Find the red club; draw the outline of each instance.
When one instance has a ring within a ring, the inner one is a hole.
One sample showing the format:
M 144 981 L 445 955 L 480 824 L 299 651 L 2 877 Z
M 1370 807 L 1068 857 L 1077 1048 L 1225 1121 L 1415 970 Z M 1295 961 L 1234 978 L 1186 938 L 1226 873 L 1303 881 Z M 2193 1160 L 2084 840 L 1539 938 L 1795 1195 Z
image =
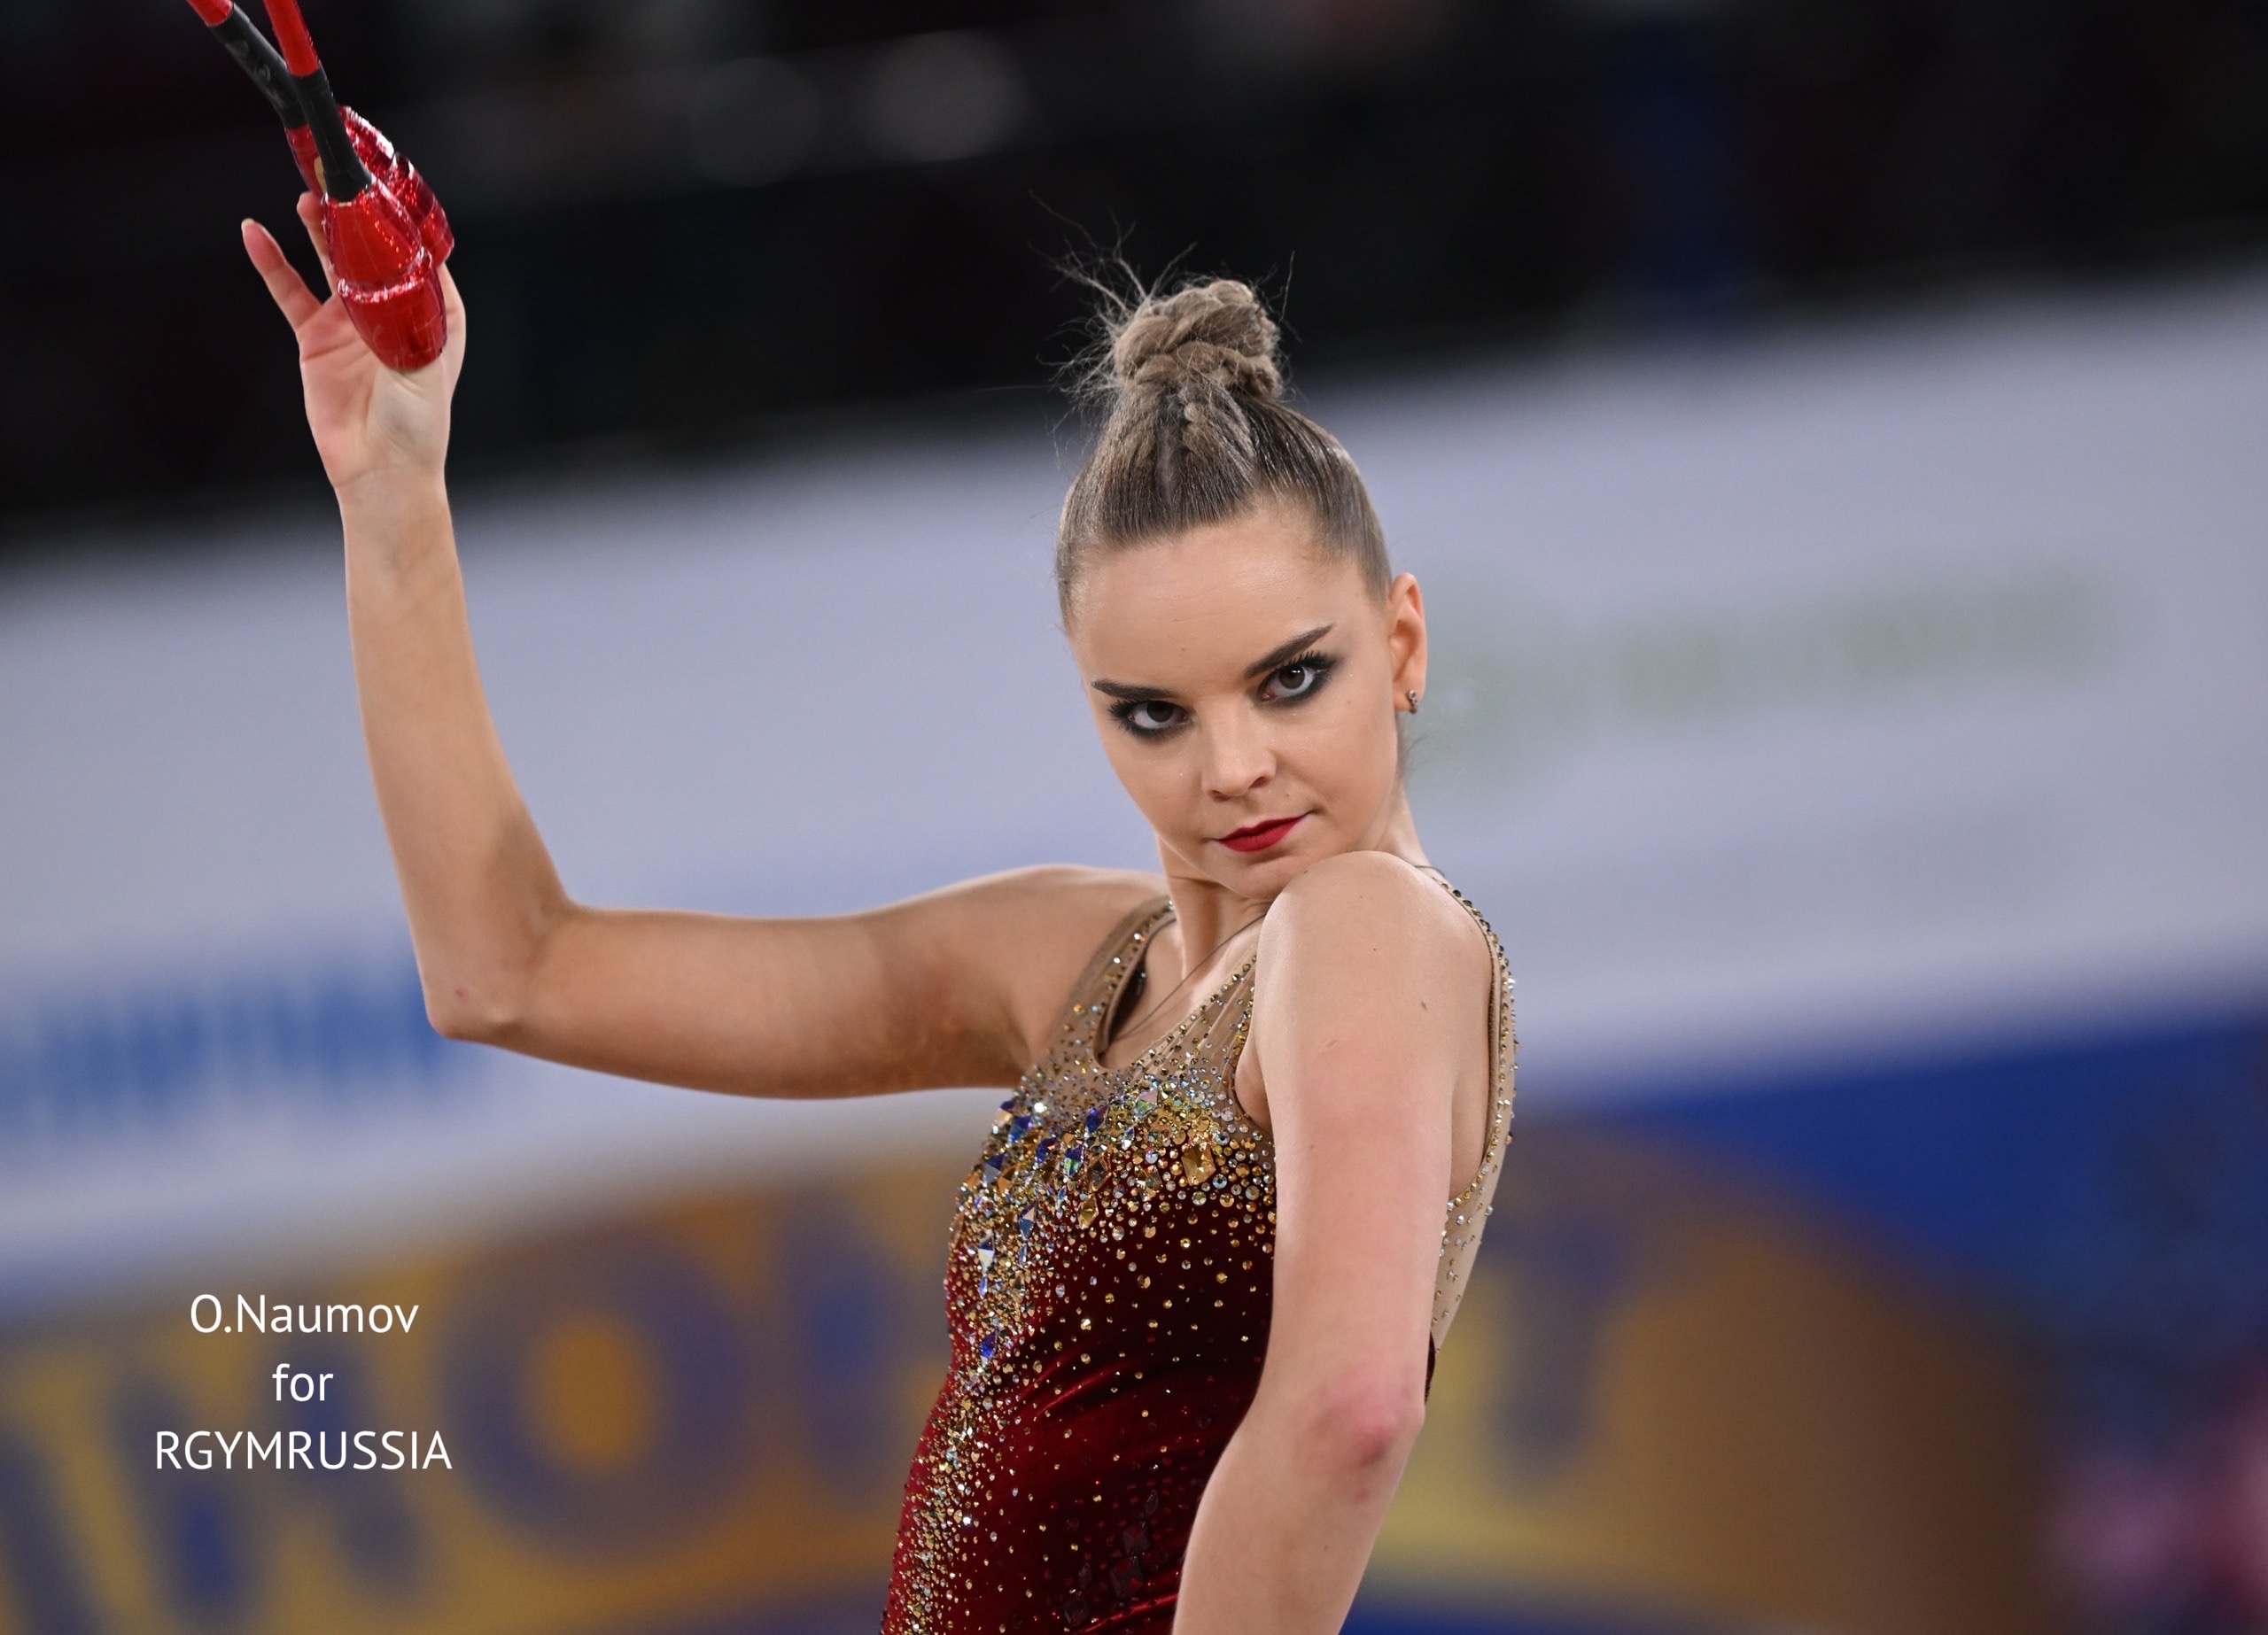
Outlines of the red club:
M 265 95 L 280 117 L 302 176 L 321 197 L 321 225 L 337 286 L 359 333 L 388 368 L 417 368 L 439 357 L 447 336 L 438 269 L 454 244 L 446 217 L 428 185 L 377 128 L 336 102 L 295 0 L 265 0 L 282 55 L 230 0 L 190 0 L 190 4 Z

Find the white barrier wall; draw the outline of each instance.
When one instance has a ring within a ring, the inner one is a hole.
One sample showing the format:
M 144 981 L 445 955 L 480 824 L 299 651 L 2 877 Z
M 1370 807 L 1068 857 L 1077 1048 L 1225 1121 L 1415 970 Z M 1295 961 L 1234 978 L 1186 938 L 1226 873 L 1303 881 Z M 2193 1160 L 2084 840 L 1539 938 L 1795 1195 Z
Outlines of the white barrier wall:
M 1464 370 L 1326 393 L 1314 403 L 1368 472 L 1400 557 L 1426 585 L 1439 653 L 1415 760 L 1419 821 L 1436 858 L 1495 919 L 1521 978 L 1524 1115 L 1766 1065 L 2241 1002 L 2268 988 L 2268 288 L 2256 284 L 1658 353 Z M 215 532 L 214 547 L 7 579 L 0 615 L 0 1313 L 104 1291 L 219 1258 L 280 1258 L 571 1207 L 656 1183 L 975 1141 L 990 1102 L 963 1093 L 823 1108 L 749 1104 L 616 1082 L 440 1042 L 424 1027 L 353 718 L 332 523 L 315 517 Z M 587 899 L 775 912 L 844 909 L 1024 860 L 1146 861 L 1144 834 L 1104 766 L 1054 624 L 1047 554 L 1068 457 L 1036 438 L 875 448 L 727 473 L 484 497 L 460 517 L 483 662 L 507 746 L 571 888 Z

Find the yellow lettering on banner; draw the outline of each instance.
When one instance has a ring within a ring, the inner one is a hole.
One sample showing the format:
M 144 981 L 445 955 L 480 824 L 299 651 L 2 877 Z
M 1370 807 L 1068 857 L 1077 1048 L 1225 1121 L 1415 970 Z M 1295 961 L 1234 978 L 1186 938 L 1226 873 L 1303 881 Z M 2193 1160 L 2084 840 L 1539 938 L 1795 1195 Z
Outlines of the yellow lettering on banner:
M 643 1213 L 530 1248 L 464 1251 L 406 1265 L 338 1267 L 237 1301 L 234 1330 L 204 1332 L 214 1311 L 183 1290 L 143 1318 L 11 1334 L 0 1350 L 0 1536 L 41 1540 L 43 1616 L 166 1635 L 226 1626 L 245 1635 L 377 1635 L 400 1630 L 408 1606 L 423 1635 L 534 1635 L 829 1607 L 870 1616 L 887 1568 L 908 1458 L 944 1366 L 938 1281 L 958 1166 L 921 1166 Z M 2018 1373 L 1985 1339 L 1783 1213 L 1664 1158 L 1598 1135 L 1540 1130 L 1517 1141 L 1471 1290 L 1435 1376 L 1427 1423 L 1365 1583 L 1380 1601 L 1584 1613 L 1607 1623 L 1643 1608 L 1699 1624 L 1865 1630 L 1871 1635 L 2031 1635 L 2045 1625 L 2032 1585 L 2029 1450 Z M 232 1552 L 224 1584 L 192 1603 L 174 1570 L 191 1537 Z M 0 1573 L 0 1635 L 33 1629 L 27 1589 Z M 358 1303 L 317 1301 L 323 1285 L 352 1282 Z M 392 1538 L 385 1561 L 341 1541 Z M 276 1387 L 294 1375 L 310 1379 L 307 1399 Z
M 872 1602 L 888 1561 L 905 1467 L 945 1360 L 937 1294 L 957 1166 L 928 1166 L 643 1214 L 534 1249 L 467 1250 L 398 1267 L 344 1265 L 237 1294 L 211 1269 L 142 1318 L 9 1333 L 0 1354 L 0 1536 L 51 1541 L 38 1606 L 82 1611 L 85 1627 L 190 1635 L 223 1621 L 244 1635 L 375 1635 L 400 1630 L 406 1604 L 429 1635 L 528 1635 L 728 1607 Z M 221 1607 L 184 1592 L 173 1565 L 196 1528 L 229 1554 Z M 375 1519 L 406 1542 L 398 1564 L 378 1570 L 341 1546 Z M 0 1635 L 35 1629 L 26 1588 L 0 1569 Z M 311 1380 L 307 1401 L 276 1387 L 279 1364 Z M 847 1324 L 833 1302 L 848 1298 L 875 1318 Z M 356 1301 L 332 1301 L 322 1285 L 353 1282 Z

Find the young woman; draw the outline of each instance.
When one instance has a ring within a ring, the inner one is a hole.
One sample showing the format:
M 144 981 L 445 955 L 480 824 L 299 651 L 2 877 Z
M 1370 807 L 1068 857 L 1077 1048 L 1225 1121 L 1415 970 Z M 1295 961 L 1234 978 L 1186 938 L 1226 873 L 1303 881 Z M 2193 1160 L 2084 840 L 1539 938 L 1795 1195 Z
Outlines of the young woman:
M 452 284 L 446 356 L 414 375 L 386 371 L 362 345 L 337 300 L 317 301 L 261 228 L 245 223 L 246 250 L 298 336 L 307 414 L 344 517 L 350 626 L 366 739 L 433 1024 L 444 1033 L 615 1073 L 740 1095 L 824 1097 L 984 1083 L 1014 1089 L 959 1198 L 946 1277 L 951 1364 L 910 1472 L 883 1628 L 888 1631 L 1329 1631 L 1343 1620 L 1422 1419 L 1435 1348 L 1449 1327 L 1499 1169 L 1511 1112 L 1511 993 L 1495 937 L 1425 861 L 1402 787 L 1401 721 L 1424 697 L 1427 638 L 1418 584 L 1389 570 L 1379 525 L 1354 464 L 1329 433 L 1282 403 L 1275 328 L 1244 284 L 1205 283 L 1114 314 L 1109 418 L 1063 508 L 1057 564 L 1063 622 L 1107 757 L 1158 838 L 1161 875 L 1055 866 L 987 877 L 869 912 L 805 920 L 594 910 L 567 896 L 513 782 L 477 677 L 442 473 L 466 318 Z

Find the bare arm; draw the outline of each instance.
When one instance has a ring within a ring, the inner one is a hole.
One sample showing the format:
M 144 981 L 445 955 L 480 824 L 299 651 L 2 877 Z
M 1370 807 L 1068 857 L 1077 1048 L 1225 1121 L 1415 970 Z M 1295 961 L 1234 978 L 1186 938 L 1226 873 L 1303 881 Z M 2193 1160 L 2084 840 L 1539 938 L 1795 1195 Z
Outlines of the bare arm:
M 756 920 L 686 913 L 607 911 L 580 906 L 567 895 L 511 773 L 480 686 L 443 477 L 451 398 L 463 357 L 466 314 L 445 269 L 451 340 L 441 360 L 412 374 L 384 369 L 361 344 L 338 300 L 317 301 L 262 228 L 245 223 L 245 248 L 298 337 L 308 418 L 342 512 L 353 655 L 369 759 L 408 916 L 429 1012 L 439 1031 L 604 1071 L 705 1089 L 781 1096 L 835 1095 L 1014 1080 L 1079 964 L 1116 917 L 1152 888 L 1138 876 L 1091 870 L 1031 870 L 970 883 L 870 913 L 818 919 Z
M 1484 984 L 1472 968 L 1478 940 L 1448 896 L 1396 859 L 1358 852 L 1316 864 L 1278 899 L 1263 933 L 1252 1036 L 1277 1151 L 1278 1212 L 1269 1349 L 1255 1398 L 1204 1492 L 1185 1561 L 1175 1629 L 1182 1635 L 1321 1635 L 1340 1628 L 1422 1420 L 1431 1297 L 1452 1168 L 1452 1117 L 1458 1084 L 1486 1070 Z

